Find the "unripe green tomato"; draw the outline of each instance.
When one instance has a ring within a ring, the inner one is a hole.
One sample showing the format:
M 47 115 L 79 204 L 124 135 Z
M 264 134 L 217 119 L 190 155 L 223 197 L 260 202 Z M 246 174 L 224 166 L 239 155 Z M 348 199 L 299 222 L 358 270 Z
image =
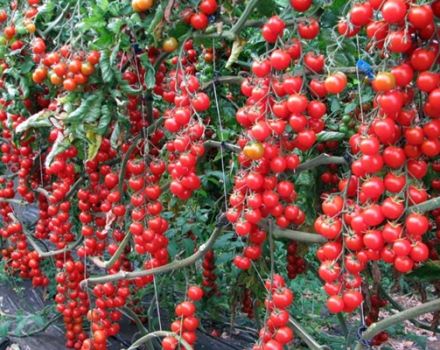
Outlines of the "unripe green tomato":
M 339 131 L 343 133 L 347 133 L 348 131 L 348 130 L 347 126 L 343 125 L 340 125 L 339 130 Z
M 348 115 L 344 115 L 342 118 L 342 122 L 347 123 L 351 120 L 351 117 Z
M 27 33 L 27 31 L 25 27 L 21 25 L 20 25 L 16 27 L 16 33 L 20 35 L 28 34 Z
M 4 36 L 0 36 L 0 44 L 1 46 L 5 46 L 5 45 L 7 42 L 6 38 Z

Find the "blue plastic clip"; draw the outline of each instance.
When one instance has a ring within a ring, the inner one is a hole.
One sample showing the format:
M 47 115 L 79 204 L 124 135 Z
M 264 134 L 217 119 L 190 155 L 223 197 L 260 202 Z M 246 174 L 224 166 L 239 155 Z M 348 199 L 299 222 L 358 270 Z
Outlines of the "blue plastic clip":
M 375 75 L 372 68 L 370 64 L 365 61 L 361 59 L 359 59 L 356 64 L 356 67 L 370 79 L 373 79 Z

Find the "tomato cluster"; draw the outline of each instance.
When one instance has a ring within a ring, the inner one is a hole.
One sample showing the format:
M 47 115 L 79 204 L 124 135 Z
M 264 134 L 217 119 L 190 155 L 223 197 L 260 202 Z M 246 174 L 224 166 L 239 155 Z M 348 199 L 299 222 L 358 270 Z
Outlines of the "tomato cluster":
M 259 341 L 254 345 L 253 350 L 281 350 L 294 339 L 294 333 L 288 325 L 289 323 L 289 314 L 288 309 L 293 302 L 294 296 L 290 289 L 286 287 L 284 279 L 279 274 L 274 274 L 271 278 L 265 281 L 265 286 L 268 292 L 268 295 L 265 300 L 265 304 L 266 308 L 270 314 L 266 321 L 264 326 L 259 333 Z
M 364 25 L 370 40 L 368 47 L 369 51 L 380 50 L 385 57 L 392 53 L 402 54 L 402 61 L 392 64 L 388 71 L 378 72 L 370 82 L 376 95 L 372 112 L 361 116 L 357 131 L 349 140 L 353 159 L 351 163 L 351 176 L 339 182 L 339 194 L 326 197 L 322 204 L 323 215 L 315 221 L 315 231 L 332 241 L 322 246 L 317 253 L 321 264 L 319 275 L 326 283 L 324 288 L 329 296 L 327 305 L 332 312 L 351 311 L 362 303 L 363 298 L 360 289 L 363 280 L 360 275 L 369 261 L 380 260 L 394 265 L 396 270 L 403 273 L 409 272 L 418 264 L 428 259 L 430 249 L 422 240 L 430 229 L 429 216 L 407 207 L 426 201 L 428 197 L 426 186 L 422 181 L 430 167 L 430 161 L 440 154 L 440 132 L 436 99 L 436 91 L 439 83 L 437 74 L 431 71 L 437 60 L 438 44 L 431 40 L 437 26 L 433 20 L 437 4 L 408 6 L 405 1 L 389 0 L 385 1 L 369 1 L 353 5 L 346 19 L 342 20 L 338 27 L 340 34 L 350 37 L 356 35 Z M 420 112 L 413 107 L 416 97 L 422 102 Z
M 297 275 L 302 273 L 305 272 L 306 268 L 306 263 L 303 257 L 297 255 L 298 245 L 294 240 L 287 245 L 287 275 L 289 279 L 294 279 L 298 276 Z
M 216 281 L 217 277 L 215 273 L 216 266 L 215 265 L 215 255 L 213 250 L 209 250 L 205 255 L 202 263 L 203 273 L 202 271 L 203 279 L 202 284 L 205 290 L 204 295 L 207 299 L 208 298 L 214 295 L 218 292 L 218 287 Z
M 202 299 L 203 295 L 203 290 L 197 286 L 190 286 L 187 291 L 187 300 L 177 305 L 175 309 L 175 313 L 178 318 L 171 325 L 171 331 L 180 337 L 192 346 L 195 344 L 197 338 L 196 331 L 199 326 L 199 319 L 195 316 L 196 306 L 194 303 Z M 162 350 L 175 350 L 179 343 L 178 338 L 171 336 L 167 336 L 162 341 Z

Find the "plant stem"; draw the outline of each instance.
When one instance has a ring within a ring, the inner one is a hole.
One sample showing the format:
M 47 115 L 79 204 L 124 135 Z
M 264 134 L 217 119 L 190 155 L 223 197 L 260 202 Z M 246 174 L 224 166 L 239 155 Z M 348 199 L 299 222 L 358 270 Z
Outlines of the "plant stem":
M 347 161 L 342 157 L 331 156 L 327 154 L 323 153 L 316 157 L 299 165 L 296 170 L 297 172 L 311 169 L 321 165 L 336 164 L 347 164 Z
M 225 149 L 233 152 L 238 153 L 241 151 L 240 147 L 233 144 L 227 142 L 223 142 L 211 140 L 209 140 L 204 142 L 204 146 L 207 147 L 219 148 L 223 147 Z
M 176 260 L 168 264 L 151 269 L 131 272 L 121 271 L 115 274 L 100 276 L 93 276 L 84 280 L 79 284 L 83 290 L 89 283 L 102 283 L 121 280 L 128 280 L 166 272 L 173 270 L 178 269 L 194 264 L 199 259 L 205 255 L 215 242 L 222 232 L 224 226 L 223 224 L 216 227 L 210 237 L 204 244 L 200 245 L 199 249 L 192 255 L 182 260 Z
M 390 303 L 393 307 L 399 311 L 403 311 L 404 307 L 401 305 L 390 296 L 381 285 L 378 286 L 380 294 L 382 294 Z M 421 322 L 416 319 L 410 319 L 408 320 L 412 323 L 417 327 L 430 331 L 436 332 L 440 332 L 439 328 L 434 329 L 428 324 Z
M 434 210 L 435 209 L 440 208 L 440 196 L 435 198 L 434 198 L 418 204 L 408 207 L 407 211 L 410 212 L 416 212 L 421 213 Z
M 306 232 L 291 230 L 287 230 L 275 229 L 274 232 L 274 237 L 277 238 L 285 238 L 301 242 L 312 243 L 323 243 L 328 242 L 326 238 L 320 235 Z
M 307 345 L 311 350 L 321 350 L 330 349 L 329 347 L 320 345 L 299 323 L 298 321 L 293 318 L 290 318 L 289 321 L 297 336 L 301 338 Z
M 90 260 L 97 266 L 101 268 L 106 269 L 111 268 L 118 259 L 124 250 L 126 246 L 130 240 L 131 236 L 131 232 L 127 232 L 125 236 L 121 242 L 118 248 L 108 261 L 104 261 L 97 257 L 91 257 Z
M 49 257 L 57 255 L 71 250 L 75 248 L 79 245 L 80 245 L 83 240 L 83 236 L 80 236 L 76 241 L 69 245 L 61 249 L 50 251 L 44 252 L 37 243 L 33 236 L 28 232 L 27 231 L 24 226 L 17 218 L 14 214 L 10 213 L 9 215 L 11 218 L 13 220 L 20 223 L 23 229 L 23 231 L 26 237 L 29 241 L 29 242 L 40 257 L 44 258 L 45 257 Z
M 385 330 L 391 326 L 395 324 L 401 323 L 406 320 L 413 319 L 423 314 L 440 310 L 440 299 L 435 299 L 435 300 L 425 303 L 419 305 L 405 310 L 380 321 L 372 324 L 368 327 L 366 331 L 362 334 L 362 338 L 366 340 L 370 340 L 376 335 Z M 360 342 L 356 345 L 355 350 L 361 350 L 365 347 Z
M 240 17 L 237 21 L 233 26 L 230 31 L 234 36 L 234 37 L 238 35 L 238 34 L 242 29 L 253 10 L 260 0 L 250 0 L 246 6 L 243 12 Z
M 22 338 L 32 336 L 45 331 L 47 328 L 61 318 L 62 314 L 59 314 L 48 321 L 42 326 L 39 328 L 28 333 L 22 334 L 9 334 L 9 336 L 18 338 Z

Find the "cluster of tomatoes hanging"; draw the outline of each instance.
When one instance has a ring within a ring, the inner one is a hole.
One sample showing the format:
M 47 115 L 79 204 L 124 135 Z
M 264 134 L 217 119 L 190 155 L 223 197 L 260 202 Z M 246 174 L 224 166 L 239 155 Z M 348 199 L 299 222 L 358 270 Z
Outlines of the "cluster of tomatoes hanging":
M 398 272 L 409 273 L 417 264 L 428 260 L 430 248 L 423 242 L 431 228 L 428 214 L 410 208 L 427 200 L 430 185 L 422 182 L 431 167 L 434 172 L 434 160 L 440 153 L 440 132 L 439 75 L 433 70 L 438 61 L 439 43 L 433 38 L 437 28 L 434 17 L 440 17 L 440 2 L 436 1 L 431 4 L 417 5 L 401 0 L 371 1 L 353 4 L 346 18 L 338 24 L 339 33 L 350 38 L 365 28 L 368 39 L 367 49 L 370 54 L 380 55 L 385 59 L 380 71 L 370 81 L 375 94 L 374 107 L 369 113 L 360 113 L 357 131 L 350 139 L 350 150 L 353 157 L 351 164 L 351 176 L 340 181 L 339 186 L 341 193 L 327 196 L 322 204 L 322 214 L 315 222 L 316 231 L 330 240 L 318 250 L 318 258 L 321 262 L 318 275 L 326 282 L 324 288 L 329 296 L 327 304 L 331 312 L 351 312 L 363 302 L 363 296 L 360 289 L 362 282 L 361 272 L 366 268 L 368 262 L 380 260 L 393 265 Z M 397 64 L 388 59 L 391 54 L 400 55 L 400 60 Z M 387 340 L 384 334 L 381 339 L 376 339 L 375 343 Z

